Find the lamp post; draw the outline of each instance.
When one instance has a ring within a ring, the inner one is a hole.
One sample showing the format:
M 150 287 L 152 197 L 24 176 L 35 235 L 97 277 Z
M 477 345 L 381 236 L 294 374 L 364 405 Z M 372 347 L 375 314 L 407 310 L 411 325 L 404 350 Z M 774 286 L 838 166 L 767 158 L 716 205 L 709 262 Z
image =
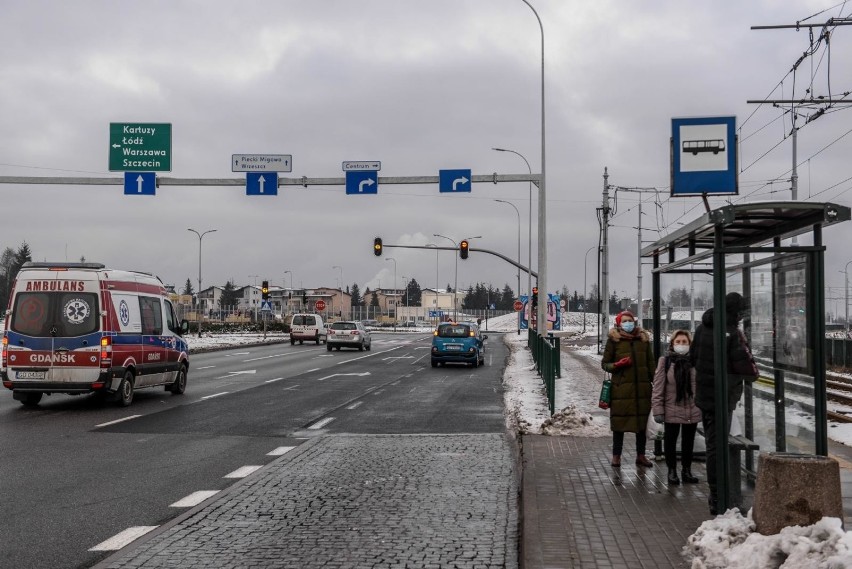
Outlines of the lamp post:
M 538 285 L 541 293 L 538 299 L 538 313 L 542 316 L 546 315 L 547 305 L 547 278 L 546 229 L 546 188 L 545 109 L 545 66 L 544 31 L 540 17 L 528 0 L 521 0 L 532 10 L 539 24 L 541 35 L 541 177 L 539 185 L 538 216 Z M 538 333 L 542 337 L 546 331 L 546 318 L 540 317 L 537 322 Z
M 503 203 L 511 206 L 516 212 L 518 220 L 518 263 L 520 266 L 521 259 L 521 254 L 520 250 L 521 244 L 521 231 L 520 214 L 518 208 L 512 203 L 508 201 L 499 199 L 495 199 L 494 201 L 499 203 Z M 517 276 L 518 298 L 521 294 L 520 285 L 520 267 L 517 267 Z
M 584 259 L 584 283 L 583 304 L 584 308 L 583 313 L 584 319 L 583 328 L 583 332 L 586 333 L 586 317 L 588 300 L 587 293 L 587 261 L 588 253 L 595 249 L 595 246 L 592 246 L 586 251 Z
M 531 180 L 529 184 L 528 229 L 528 268 L 531 272 L 532 267 L 531 260 L 532 228 L 532 189 L 533 185 Z M 521 153 L 510 149 L 496 148 L 491 148 L 496 151 L 513 153 L 523 159 L 528 168 L 530 175 L 532 174 L 532 171 L 528 161 Z M 531 283 L 531 273 L 528 271 L 528 287 L 527 289 L 528 297 L 531 297 L 531 292 L 532 288 Z
M 198 318 L 198 338 L 202 337 L 202 316 L 201 312 L 202 308 L 201 304 L 201 293 L 202 279 L 201 264 L 202 258 L 201 253 L 203 236 L 209 233 L 218 231 L 215 229 L 208 230 L 201 233 L 188 227 L 188 231 L 195 233 L 199 239 L 199 264 L 198 283 L 199 289 L 197 294 L 198 298 L 198 310 L 197 314 Z
M 398 302 L 396 298 L 396 294 L 397 290 L 396 288 L 397 272 L 397 262 L 395 258 L 387 257 L 386 261 L 394 261 L 394 282 L 393 287 L 395 303 L 394 306 L 394 329 L 395 331 L 398 318 Z
M 435 299 L 435 308 L 436 328 L 439 321 L 438 310 L 438 300 L 439 266 L 439 250 L 437 245 L 432 243 L 428 243 L 425 247 L 434 247 L 436 250 L 436 276 Z
M 257 290 L 257 285 L 256 281 L 259 275 L 248 275 L 249 278 L 254 278 L 253 288 L 251 297 L 255 295 Z M 252 303 L 254 308 L 253 313 L 254 311 L 254 321 L 257 322 L 257 303 L 253 298 Z
M 848 268 L 852 261 L 851 261 L 846 264 L 844 269 L 845 279 L 845 334 L 847 341 L 849 337 L 850 328 L 849 321 L 849 289 Z M 846 344 L 844 341 L 844 347 Z
M 457 296 L 458 257 L 458 253 L 455 256 L 455 277 L 454 281 L 453 302 L 453 316 L 454 320 L 457 320 L 457 302 L 456 304 Z M 454 244 L 455 248 L 458 249 L 458 243 L 452 239 L 448 237 L 438 234 L 432 234 L 436 237 L 440 237 L 446 239 L 450 241 Z
M 290 300 L 292 299 L 293 287 L 293 276 L 291 270 L 286 270 L 282 273 L 285 275 L 289 273 L 290 277 L 290 283 L 287 306 L 288 312 L 290 308 Z M 282 319 L 283 317 L 283 307 L 282 309 Z M 282 307 L 283 305 L 283 296 L 282 298 Z
M 343 283 L 343 270 L 341 266 L 334 266 L 331 268 L 335 269 L 335 268 L 339 270 L 339 280 L 340 284 L 339 288 L 340 292 L 340 306 L 341 314 L 342 316 L 343 296 L 343 289 L 342 291 Z M 333 315 L 333 308 L 332 313 Z

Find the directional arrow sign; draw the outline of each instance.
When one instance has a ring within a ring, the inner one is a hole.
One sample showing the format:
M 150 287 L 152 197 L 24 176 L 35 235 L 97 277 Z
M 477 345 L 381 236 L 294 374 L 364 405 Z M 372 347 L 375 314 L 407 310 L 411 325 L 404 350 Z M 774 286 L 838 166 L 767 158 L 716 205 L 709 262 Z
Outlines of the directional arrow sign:
M 378 194 L 378 175 L 377 171 L 346 171 L 346 194 Z
M 156 174 L 153 172 L 125 172 L 124 191 L 124 195 L 155 195 L 156 191 Z
M 110 123 L 109 171 L 171 171 L 171 124 L 163 123 Z
M 471 192 L 471 170 L 466 169 L 460 170 L 439 170 L 439 191 L 442 193 L 448 193 Z
M 278 178 L 277 173 L 273 172 L 259 173 L 251 172 L 246 174 L 246 195 L 277 195 L 278 185 Z

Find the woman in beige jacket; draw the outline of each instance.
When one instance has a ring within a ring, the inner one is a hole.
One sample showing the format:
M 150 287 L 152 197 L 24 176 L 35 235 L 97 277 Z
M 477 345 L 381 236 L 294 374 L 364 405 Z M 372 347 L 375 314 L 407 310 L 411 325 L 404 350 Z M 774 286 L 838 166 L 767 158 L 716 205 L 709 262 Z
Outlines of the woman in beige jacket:
M 685 483 L 698 483 L 698 478 L 691 473 L 695 435 L 698 424 L 701 420 L 701 411 L 695 406 L 696 378 L 695 370 L 690 363 L 688 354 L 691 342 L 690 333 L 685 330 L 677 330 L 672 334 L 666 355 L 659 358 L 654 376 L 652 392 L 652 412 L 657 423 L 664 423 L 664 450 L 668 473 L 667 479 L 670 485 L 681 484 L 677 472 L 676 450 L 677 440 L 682 429 L 681 450 L 681 477 Z

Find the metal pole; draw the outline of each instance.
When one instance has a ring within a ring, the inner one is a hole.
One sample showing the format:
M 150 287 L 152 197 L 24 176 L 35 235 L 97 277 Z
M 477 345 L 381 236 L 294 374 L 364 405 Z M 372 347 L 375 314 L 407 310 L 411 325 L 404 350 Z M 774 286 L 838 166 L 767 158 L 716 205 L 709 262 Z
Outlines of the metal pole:
M 602 231 L 603 233 L 601 251 L 601 286 L 599 290 L 599 296 L 601 300 L 603 323 L 599 331 L 599 348 L 603 343 L 608 332 L 609 301 L 608 290 L 608 232 L 609 200 L 608 169 L 605 167 L 603 178 L 604 178 L 603 200 L 602 211 Z
M 521 256 L 520 252 L 521 242 L 521 231 L 520 214 L 518 209 L 515 205 L 508 201 L 499 199 L 496 199 L 493 201 L 510 205 L 516 212 L 518 220 L 518 264 L 521 265 Z M 517 275 L 517 284 L 518 298 L 521 294 L 520 283 L 520 269 L 518 266 Z
M 531 282 L 532 278 L 531 271 L 532 267 L 531 263 L 532 229 L 532 190 L 533 184 L 530 180 L 529 185 L 528 223 L 528 252 L 527 265 L 530 270 L 528 272 L 528 285 L 527 289 L 528 297 L 530 297 L 532 288 Z M 521 153 L 510 149 L 496 148 L 491 148 L 496 151 L 507 152 L 512 153 L 522 158 L 527 166 L 531 176 L 532 172 L 529 162 Z M 519 289 L 519 296 L 521 294 Z
M 637 259 L 638 270 L 637 271 L 637 288 L 638 292 L 637 305 L 637 313 L 636 318 L 640 327 L 643 327 L 642 294 L 642 258 L 641 254 L 642 248 L 642 228 L 641 224 L 642 216 L 642 204 L 640 200 L 638 208 L 638 241 L 637 246 L 638 250 Z
M 202 337 L 202 315 L 201 299 L 202 273 L 201 269 L 202 265 L 202 257 L 201 253 L 202 249 L 202 242 L 203 236 L 209 233 L 218 231 L 215 229 L 208 230 L 201 233 L 188 227 L 188 231 L 190 231 L 197 235 L 199 239 L 199 268 L 198 277 L 199 289 L 197 294 L 198 300 L 198 310 L 197 314 L 198 326 L 198 338 Z
M 256 292 L 257 287 L 256 285 L 256 281 L 259 275 L 248 275 L 249 278 L 254 278 L 254 280 L 252 292 L 253 297 Z M 252 303 L 254 308 L 253 313 L 254 311 L 254 322 L 257 322 L 258 319 L 257 314 L 257 306 L 255 302 L 253 301 Z
M 849 333 L 850 329 L 849 320 L 849 287 L 848 270 L 849 264 L 852 264 L 852 260 L 846 264 L 844 271 L 845 277 L 845 334 L 847 341 L 849 338 Z M 844 366 L 846 365 L 844 361 Z M 845 341 L 844 344 L 845 347 Z
M 394 330 L 396 330 L 397 321 L 399 316 L 398 311 L 398 302 L 396 299 L 396 295 L 397 291 L 396 287 L 397 267 L 397 263 L 395 258 L 386 258 L 386 261 L 394 261 L 394 282 L 393 287 L 395 302 L 394 307 L 395 305 L 394 316 Z
M 458 265 L 458 251 L 455 257 L 455 275 L 453 297 L 453 319 L 458 321 L 457 306 L 457 287 Z M 451 241 L 454 245 L 457 251 L 459 247 L 457 242 L 450 238 L 442 235 L 437 234 L 433 234 L 433 236 L 443 238 Z

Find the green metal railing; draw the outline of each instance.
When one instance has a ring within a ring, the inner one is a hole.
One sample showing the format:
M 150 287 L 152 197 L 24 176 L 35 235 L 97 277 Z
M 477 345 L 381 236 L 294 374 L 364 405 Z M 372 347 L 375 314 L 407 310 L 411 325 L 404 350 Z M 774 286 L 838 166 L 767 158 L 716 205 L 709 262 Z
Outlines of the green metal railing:
M 544 384 L 548 400 L 549 411 L 552 416 L 555 412 L 555 378 L 561 378 L 560 349 L 560 340 L 550 333 L 545 337 L 539 336 L 536 331 L 529 329 L 528 334 L 528 345 L 533 356 L 537 371 L 541 377 Z

